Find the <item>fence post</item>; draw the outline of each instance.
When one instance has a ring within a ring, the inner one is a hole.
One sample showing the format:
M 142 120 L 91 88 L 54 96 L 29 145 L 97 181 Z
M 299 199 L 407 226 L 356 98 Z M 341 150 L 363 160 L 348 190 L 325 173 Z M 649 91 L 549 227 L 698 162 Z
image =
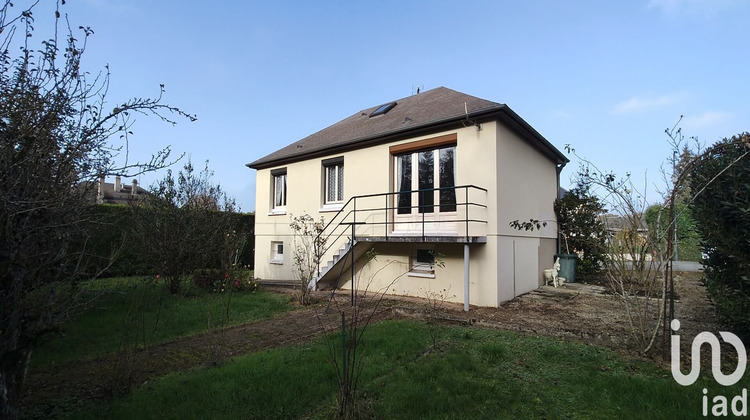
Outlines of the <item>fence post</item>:
M 341 385 L 343 386 L 348 383 L 347 359 L 346 332 L 346 328 L 345 313 L 343 310 L 341 313 L 341 327 L 342 335 L 341 333 L 342 347 L 342 376 L 344 384 Z

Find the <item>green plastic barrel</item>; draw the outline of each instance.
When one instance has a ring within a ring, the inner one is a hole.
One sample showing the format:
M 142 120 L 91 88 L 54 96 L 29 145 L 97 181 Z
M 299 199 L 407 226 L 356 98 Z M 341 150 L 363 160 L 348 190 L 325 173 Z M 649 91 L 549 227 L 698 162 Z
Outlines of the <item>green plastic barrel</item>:
M 560 259 L 560 269 L 557 276 L 565 278 L 565 281 L 569 283 L 573 283 L 576 281 L 575 276 L 577 256 L 576 254 L 556 254 L 555 257 Z

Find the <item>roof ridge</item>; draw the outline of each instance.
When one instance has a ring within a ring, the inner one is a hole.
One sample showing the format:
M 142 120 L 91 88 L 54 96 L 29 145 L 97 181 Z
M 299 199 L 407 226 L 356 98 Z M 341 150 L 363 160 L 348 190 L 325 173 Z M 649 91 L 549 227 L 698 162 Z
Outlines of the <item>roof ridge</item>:
M 313 153 L 323 153 L 329 149 L 333 154 L 337 148 L 344 147 L 349 148 L 360 142 L 366 142 L 416 130 L 423 130 L 431 126 L 458 120 L 476 115 L 508 108 L 504 104 L 469 95 L 443 86 L 439 86 L 429 90 L 365 108 L 339 121 L 288 145 L 247 165 L 252 168 L 271 166 L 291 160 L 300 159 Z M 396 104 L 378 112 L 374 111 L 392 103 Z

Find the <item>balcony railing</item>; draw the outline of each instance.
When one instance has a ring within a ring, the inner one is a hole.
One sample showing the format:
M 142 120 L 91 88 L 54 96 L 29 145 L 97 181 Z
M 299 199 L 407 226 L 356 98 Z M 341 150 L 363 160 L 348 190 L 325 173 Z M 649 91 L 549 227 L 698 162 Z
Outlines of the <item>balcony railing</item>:
M 465 243 L 480 242 L 486 241 L 487 221 L 487 189 L 472 185 L 363 195 L 351 197 L 325 226 L 316 243 L 323 244 L 324 249 L 319 253 L 322 262 L 329 260 L 331 255 L 349 244 L 358 241 L 387 242 L 457 242 Z M 399 195 L 408 194 L 418 198 L 422 195 L 439 193 L 447 190 L 454 190 L 456 198 L 455 204 L 451 202 L 449 206 L 452 211 L 447 212 L 445 203 L 424 204 L 424 200 L 417 200 L 417 205 L 406 206 L 397 204 Z

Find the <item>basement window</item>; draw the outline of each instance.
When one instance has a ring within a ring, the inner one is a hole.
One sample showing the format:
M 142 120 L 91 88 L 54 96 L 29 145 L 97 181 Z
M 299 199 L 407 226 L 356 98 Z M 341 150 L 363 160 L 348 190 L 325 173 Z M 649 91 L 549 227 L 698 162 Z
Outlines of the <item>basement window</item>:
M 412 256 L 411 261 L 411 269 L 408 274 L 409 276 L 434 278 L 435 270 L 434 271 L 435 261 L 435 251 L 432 249 L 416 249 L 416 255 Z
M 384 104 L 375 109 L 369 116 L 369 117 L 373 117 L 379 115 L 385 114 L 397 105 L 396 101 L 385 104 Z
M 283 252 L 284 254 L 283 242 L 278 241 L 272 241 L 271 244 L 271 264 L 283 264 Z

